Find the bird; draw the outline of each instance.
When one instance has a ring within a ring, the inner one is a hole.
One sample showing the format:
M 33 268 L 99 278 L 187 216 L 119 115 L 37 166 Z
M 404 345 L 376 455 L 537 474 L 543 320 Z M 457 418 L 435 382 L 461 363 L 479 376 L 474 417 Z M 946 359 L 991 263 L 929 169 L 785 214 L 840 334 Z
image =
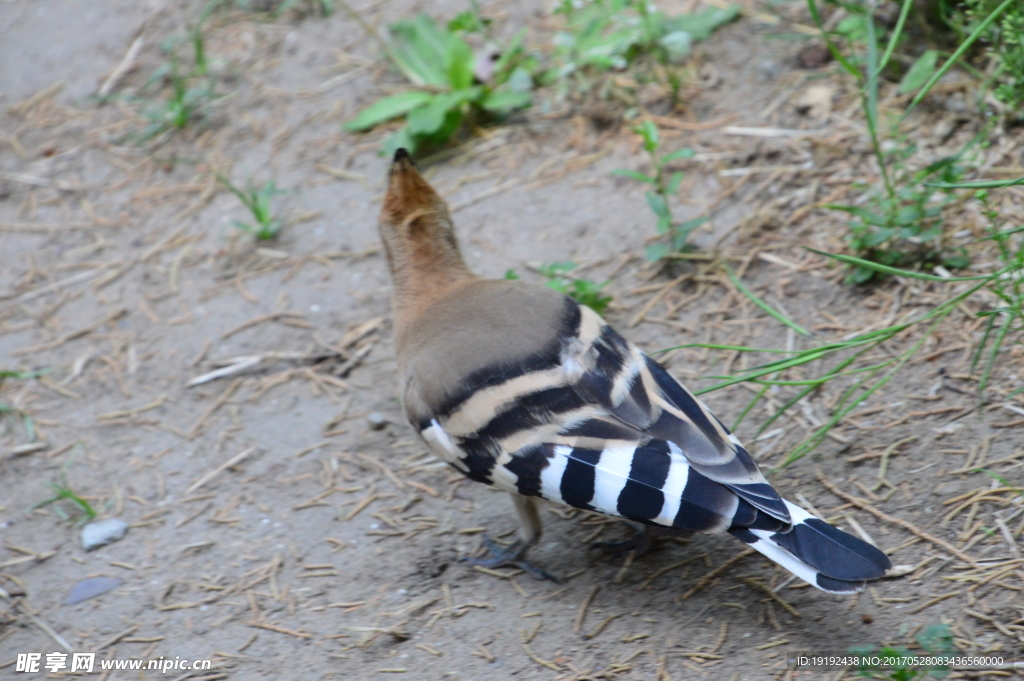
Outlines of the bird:
M 484 278 L 470 271 L 461 253 L 448 206 L 426 180 L 405 148 L 397 150 L 390 165 L 378 226 L 392 282 L 392 311 L 399 394 L 410 424 L 432 453 L 471 479 L 510 493 L 520 524 L 518 538 L 507 548 L 485 539 L 491 557 L 469 559 L 483 566 L 518 565 L 536 578 L 556 578 L 525 559 L 542 536 L 539 500 L 634 521 L 651 534 L 728 533 L 818 589 L 837 594 L 855 593 L 891 568 L 890 559 L 875 546 L 836 528 L 778 495 L 742 444 L 709 409 L 661 365 L 622 336 L 594 311 L 550 287 L 517 280 Z M 625 543 L 640 547 L 643 539 Z

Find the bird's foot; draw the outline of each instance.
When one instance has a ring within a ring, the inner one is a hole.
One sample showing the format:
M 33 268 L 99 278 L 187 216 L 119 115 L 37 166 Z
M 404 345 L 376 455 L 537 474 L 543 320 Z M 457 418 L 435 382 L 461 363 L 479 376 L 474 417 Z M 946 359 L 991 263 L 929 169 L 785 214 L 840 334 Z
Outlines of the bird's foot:
M 461 561 L 487 568 L 506 567 L 516 567 L 538 580 L 549 580 L 560 584 L 560 580 L 548 572 L 529 563 L 525 560 L 525 556 L 531 545 L 526 542 L 518 540 L 508 547 L 502 547 L 484 535 L 482 539 L 484 544 L 490 554 L 491 558 L 478 558 L 464 557 Z
M 656 548 L 656 539 L 663 537 L 687 537 L 693 534 L 691 533 L 648 525 L 643 525 L 640 529 L 636 529 L 633 535 L 623 541 L 615 542 L 595 542 L 590 548 L 597 548 L 612 554 L 619 554 L 634 551 L 636 557 L 643 556 Z
M 625 540 L 613 542 L 596 542 L 590 545 L 590 549 L 599 549 L 611 554 L 619 554 L 631 552 L 635 552 L 637 557 L 644 555 L 650 551 L 654 545 L 654 537 L 647 525 L 642 528 L 635 530 L 633 534 Z

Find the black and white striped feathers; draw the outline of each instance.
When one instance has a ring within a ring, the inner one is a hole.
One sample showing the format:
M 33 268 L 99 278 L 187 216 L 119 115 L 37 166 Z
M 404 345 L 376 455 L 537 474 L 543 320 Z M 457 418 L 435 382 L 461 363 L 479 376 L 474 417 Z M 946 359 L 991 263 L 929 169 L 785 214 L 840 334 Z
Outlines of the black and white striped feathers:
M 892 566 L 882 551 L 827 524 L 778 496 L 736 437 L 691 393 L 658 364 L 620 336 L 593 311 L 548 288 L 521 282 L 465 277 L 395 326 L 403 402 L 411 422 L 434 452 L 469 477 L 516 494 L 682 531 L 731 534 L 818 588 L 841 594 L 861 589 L 865 580 L 881 577 Z

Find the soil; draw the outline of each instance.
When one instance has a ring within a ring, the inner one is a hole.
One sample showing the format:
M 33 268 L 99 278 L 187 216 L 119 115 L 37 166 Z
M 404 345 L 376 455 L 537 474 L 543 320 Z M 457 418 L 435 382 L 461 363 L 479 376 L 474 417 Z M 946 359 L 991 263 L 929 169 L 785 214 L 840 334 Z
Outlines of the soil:
M 6 0 L 0 20 L 0 368 L 41 373 L 3 382 L 0 445 L 0 676 L 13 679 L 17 653 L 74 649 L 113 658 L 213 659 L 213 670 L 169 676 L 178 679 L 712 679 L 853 678 L 855 671 L 789 670 L 792 654 L 909 643 L 928 625 L 948 623 L 962 652 L 1023 656 L 1020 496 L 972 467 L 983 464 L 1019 487 L 1023 474 L 1020 347 L 1002 352 L 984 408 L 968 361 L 982 333 L 974 314 L 994 301 L 974 297 L 940 326 L 898 376 L 846 418 L 814 454 L 779 468 L 789 450 L 827 419 L 845 384 L 830 383 L 776 423 L 751 449 L 783 495 L 804 498 L 843 529 L 865 533 L 891 554 L 901 573 L 852 598 L 833 597 L 799 583 L 728 536 L 671 541 L 635 560 L 588 548 L 631 532 L 624 523 L 557 508 L 545 510 L 546 534 L 531 558 L 563 583 L 539 582 L 514 570 L 478 571 L 459 559 L 480 552 L 482 535 L 505 538 L 517 527 L 507 496 L 463 479 L 430 456 L 402 418 L 389 329 L 389 282 L 375 227 L 387 164 L 377 153 L 386 129 L 355 136 L 340 128 L 357 110 L 402 85 L 358 23 L 342 10 L 323 18 L 303 3 L 277 19 L 228 7 L 208 21 L 207 50 L 220 95 L 198 123 L 140 144 L 128 136 L 146 126 L 139 113 L 159 100 L 144 83 L 167 60 L 160 43 L 194 26 L 200 6 L 166 0 L 89 2 Z M 548 100 L 424 162 L 426 172 L 452 206 L 466 256 L 475 271 L 499 278 L 510 268 L 537 282 L 536 263 L 570 259 L 614 296 L 609 321 L 647 351 L 703 342 L 800 349 L 927 310 L 957 285 L 895 279 L 866 289 L 845 285 L 843 269 L 803 247 L 842 252 L 847 223 L 821 204 L 854 199 L 853 181 L 877 177 L 852 84 L 809 41 L 803 5 L 764 3 L 698 45 L 681 105 L 674 110 L 656 89 L 643 95 L 644 112 L 658 115 L 667 149 L 694 148 L 677 200 L 679 217 L 712 216 L 693 238 L 700 255 L 661 271 L 641 255 L 655 228 L 639 184 L 610 170 L 649 167 L 636 137 L 605 102 L 580 105 Z M 925 157 L 940 158 L 975 133 L 961 75 L 956 73 L 908 126 Z M 260 243 L 231 224 L 250 217 L 216 175 L 280 186 L 274 203 L 288 222 L 276 240 Z M 661 355 L 672 371 L 695 387 L 769 356 L 688 348 Z M 79 542 L 82 508 L 69 499 L 47 504 L 52 484 L 67 485 L 99 514 L 131 523 L 125 539 L 87 553 Z M 526 25 L 541 46 L 556 25 L 547 2 L 482 3 L 502 35 Z M 422 9 L 447 19 L 463 4 L 395 1 L 354 5 L 362 19 L 379 27 Z M 815 335 L 795 335 L 739 294 L 723 274 L 723 261 L 754 291 Z M 1001 171 L 1021 164 L 1013 134 L 997 129 L 979 165 Z M 726 424 L 734 421 L 754 393 L 736 386 L 704 396 Z M 794 389 L 779 386 L 737 428 L 747 441 Z M 116 577 L 122 586 L 71 606 L 64 603 L 73 584 L 92 576 Z M 94 96 L 140 34 L 143 46 L 106 103 Z M 262 356 L 257 366 L 192 387 L 188 382 L 241 356 Z M 967 206 L 955 217 L 963 244 L 981 235 L 982 220 Z M 899 353 L 922 338 L 915 326 L 878 353 Z M 1001 207 L 1010 219 L 1022 216 L 1023 195 L 1010 191 Z M 767 138 L 728 133 L 727 126 L 783 130 Z M 817 365 L 783 375 L 790 381 L 817 376 Z M 959 509 L 966 493 L 1001 489 Z M 114 671 L 104 679 L 158 678 Z M 887 83 L 886 106 L 899 103 Z

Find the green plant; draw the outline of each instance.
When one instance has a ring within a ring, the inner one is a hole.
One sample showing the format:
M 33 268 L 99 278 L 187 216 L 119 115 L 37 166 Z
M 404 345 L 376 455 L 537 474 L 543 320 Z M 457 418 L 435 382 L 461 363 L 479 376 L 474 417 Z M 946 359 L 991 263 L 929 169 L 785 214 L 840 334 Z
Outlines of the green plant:
M 881 147 L 877 123 L 877 77 L 892 53 L 897 36 L 891 36 L 882 57 L 875 53 L 879 42 L 872 36 L 864 62 L 865 76 L 841 54 L 828 35 L 829 46 L 847 70 L 861 78 L 861 93 L 871 139 L 881 166 L 883 200 L 892 201 L 888 209 L 897 215 L 905 209 L 916 218 L 905 222 L 931 228 L 927 220 L 937 218 L 925 198 L 935 191 L 943 192 L 940 203 L 948 199 L 947 191 L 971 189 L 989 223 L 984 240 L 996 243 L 1000 265 L 987 273 L 966 277 L 939 276 L 901 268 L 855 256 L 812 251 L 867 273 L 951 284 L 946 297 L 923 313 L 906 312 L 887 326 L 838 341 L 794 351 L 701 343 L 682 346 L 746 353 L 767 353 L 788 355 L 726 376 L 713 376 L 718 382 L 695 392 L 701 394 L 745 382 L 761 386 L 734 423 L 735 428 L 771 390 L 793 390 L 761 425 L 754 437 L 764 432 L 781 416 L 826 384 L 840 384 L 840 394 L 830 401 L 831 415 L 791 449 L 778 467 L 786 466 L 814 450 L 840 421 L 887 384 L 921 349 L 936 329 L 962 303 L 983 290 L 1000 301 L 997 306 L 977 313 L 988 322 L 972 358 L 972 370 L 983 365 L 979 381 L 980 399 L 994 372 L 999 353 L 1009 343 L 1023 343 L 1024 323 L 1024 227 L 1005 228 L 997 211 L 990 205 L 987 190 L 1024 184 L 1024 177 L 1007 181 L 941 181 L 941 177 L 959 178 L 959 171 L 955 171 L 956 159 L 947 159 L 908 180 L 898 171 L 891 174 Z M 940 67 L 928 77 L 904 112 L 903 118 L 981 33 L 1010 3 L 1005 0 L 987 17 Z M 889 221 L 835 206 L 869 222 L 860 236 L 871 234 L 871 228 L 901 228 L 900 220 Z M 813 378 L 781 379 L 782 372 L 820 361 L 823 366 Z M 898 352 L 882 345 L 917 329 L 916 339 Z M 900 31 L 911 1 L 905 0 L 895 32 Z M 816 22 L 822 23 L 814 0 L 808 0 Z M 777 311 L 773 316 L 787 324 L 787 320 Z M 870 32 L 874 23 L 867 21 L 865 31 Z M 1018 388 L 1011 397 L 1024 391 Z
M 269 240 L 275 238 L 279 233 L 284 225 L 283 219 L 276 216 L 271 201 L 272 197 L 286 192 L 277 188 L 276 184 L 272 180 L 264 183 L 262 187 L 256 188 L 250 177 L 244 190 L 240 189 L 223 176 L 218 175 L 218 180 L 235 195 L 251 213 L 255 224 L 235 220 L 231 223 L 243 231 L 253 234 L 259 240 Z
M 458 34 L 485 24 L 480 18 L 470 19 L 463 13 L 442 29 L 425 13 L 390 25 L 391 40 L 382 44 L 389 58 L 415 88 L 380 99 L 363 110 L 343 127 L 351 132 L 364 131 L 389 120 L 405 117 L 405 125 L 386 140 L 382 153 L 389 154 L 403 146 L 413 152 L 427 144 L 442 144 L 450 138 L 465 120 L 478 118 L 487 114 L 500 116 L 530 105 L 532 78 L 523 63 L 525 56 L 522 31 L 505 47 L 482 82 L 475 78 L 476 58 L 472 49 Z
M 654 170 L 650 175 L 627 169 L 612 170 L 613 174 L 631 178 L 651 185 L 652 189 L 645 193 L 647 204 L 655 215 L 657 233 L 666 237 L 664 241 L 647 246 L 647 259 L 654 262 L 672 254 L 689 250 L 688 239 L 691 232 L 709 219 L 705 216 L 679 222 L 674 219 L 669 198 L 675 194 L 684 175 L 681 171 L 669 172 L 668 167 L 673 160 L 694 157 L 694 152 L 687 148 L 664 154 L 660 150 L 660 139 L 657 126 L 651 120 L 646 120 L 632 129 L 643 138 L 644 150 L 648 153 Z
M 751 291 L 727 266 L 726 272 L 729 279 L 738 290 L 756 305 L 773 317 L 781 323 L 804 336 L 811 336 L 811 333 L 796 323 L 788 317 L 768 304 Z
M 447 24 L 448 31 L 453 32 L 474 33 L 487 33 L 493 21 L 489 18 L 485 17 L 481 14 L 479 3 L 475 0 L 471 0 L 471 8 L 459 13 L 451 20 Z
M 295 10 L 301 14 L 315 13 L 325 17 L 331 16 L 334 10 L 333 0 L 234 0 L 234 4 L 241 10 L 247 12 L 266 15 L 274 19 L 279 18 L 291 10 Z M 230 0 L 211 0 L 215 5 L 225 4 Z
M 967 282 L 967 288 L 952 295 L 922 314 L 907 313 L 902 321 L 840 341 L 824 343 L 804 350 L 791 351 L 716 344 L 699 343 L 676 346 L 682 348 L 705 348 L 745 353 L 785 354 L 789 357 L 757 365 L 728 376 L 708 376 L 719 382 L 694 392 L 699 395 L 747 381 L 761 388 L 743 409 L 733 426 L 737 427 L 773 386 L 797 389 L 760 426 L 753 437 L 762 434 L 780 417 L 815 391 L 830 383 L 843 383 L 840 394 L 832 403 L 832 412 L 828 419 L 792 448 L 779 467 L 784 467 L 813 451 L 839 422 L 888 383 L 919 352 L 941 322 L 954 312 L 963 301 L 1005 277 L 1010 279 L 1024 275 L 1024 270 L 1014 264 L 980 276 L 950 278 L 894 268 L 851 256 L 809 250 L 854 267 L 864 267 L 886 275 L 896 275 L 919 280 L 957 284 Z M 781 372 L 819 361 L 826 365 L 815 377 L 790 380 L 779 378 Z M 899 352 L 888 350 L 880 354 L 883 345 L 910 329 L 921 329 L 917 340 Z
M 979 312 L 979 316 L 987 318 L 984 333 L 972 358 L 971 368 L 972 372 L 987 352 L 978 389 L 979 396 L 983 396 L 990 379 L 999 352 L 1011 332 L 1024 330 L 1024 244 L 1018 235 L 1014 246 L 1014 236 L 1024 232 L 1023 226 L 1006 229 L 998 229 L 999 213 L 990 205 L 988 190 L 982 189 L 975 192 L 975 197 L 982 206 L 982 212 L 989 220 L 987 240 L 993 240 L 997 245 L 999 257 L 1004 266 L 1005 274 L 991 279 L 988 288 L 1002 304 L 995 308 Z
M 840 66 L 857 81 L 867 128 L 881 176 L 881 185 L 868 189 L 869 208 L 858 207 L 859 203 L 831 206 L 853 215 L 850 242 L 856 254 L 870 261 L 889 266 L 908 266 L 943 261 L 952 266 L 967 265 L 965 253 L 947 253 L 943 251 L 941 214 L 944 200 L 935 198 L 927 183 L 946 177 L 942 184 L 955 184 L 963 170 L 957 163 L 967 147 L 954 159 L 944 159 L 920 171 L 907 170 L 916 149 L 911 145 L 895 145 L 899 151 L 887 154 L 879 119 L 880 78 L 900 41 L 913 0 L 903 0 L 899 17 L 887 40 L 883 39 L 875 23 L 873 3 L 861 1 L 844 3 L 843 7 L 851 12 L 833 31 L 825 31 L 817 0 L 807 0 L 812 17 Z M 970 48 L 1015 0 L 1002 0 L 972 31 L 939 67 L 937 53 L 924 53 L 906 74 L 900 86 L 902 92 L 915 94 L 899 118 L 892 123 L 890 137 L 897 138 L 900 124 L 931 90 L 938 81 Z M 876 276 L 879 271 L 859 267 L 850 275 L 850 281 L 862 283 Z M 836 37 L 845 39 L 854 56 L 848 58 L 835 42 Z
M 1007 114 L 1018 119 L 1024 116 L 1024 102 L 1024 6 L 1019 3 L 1006 9 L 998 21 L 991 23 L 980 38 L 986 45 L 986 55 L 991 59 L 993 67 L 987 80 L 994 85 L 992 92 L 996 99 L 1006 105 Z M 962 0 L 949 6 L 947 21 L 961 35 L 968 34 L 995 11 L 999 4 L 998 0 Z
M 193 121 L 201 117 L 207 107 L 218 98 L 209 75 L 209 64 L 205 48 L 204 24 L 216 7 L 220 5 L 220 0 L 212 0 L 204 8 L 197 23 L 189 28 L 185 35 L 173 36 L 162 44 L 162 49 L 168 59 L 167 63 L 158 68 L 143 86 L 143 91 L 159 83 L 163 89 L 163 95 L 161 100 L 143 110 L 142 116 L 150 122 L 141 133 L 141 141 L 145 142 L 162 133 L 183 130 Z M 191 48 L 191 68 L 184 70 L 180 53 L 182 45 L 187 43 Z
M 543 265 L 538 269 L 539 273 L 547 279 L 547 286 L 568 295 L 584 305 L 589 307 L 602 316 L 604 311 L 612 300 L 612 296 L 601 295 L 601 291 L 609 282 L 596 283 L 592 280 L 572 277 L 568 274 L 578 266 L 574 263 L 566 261 L 549 263 Z
M 169 131 L 182 130 L 198 116 L 203 106 L 215 97 L 212 89 L 206 84 L 194 87 L 191 83 L 191 77 L 180 74 L 177 59 L 172 59 L 168 75 L 170 83 L 170 90 L 166 98 L 158 104 L 143 111 L 142 115 L 150 122 L 142 134 L 142 140 L 146 141 L 163 132 Z
M 868 200 L 864 206 L 828 204 L 829 208 L 845 212 L 852 216 L 848 240 L 852 251 L 862 258 L 893 267 L 912 267 L 920 265 L 940 264 L 953 269 L 966 267 L 970 263 L 964 249 L 952 250 L 944 243 L 944 210 L 956 197 L 950 189 L 937 190 L 928 184 L 937 180 L 943 183 L 955 183 L 962 180 L 964 169 L 957 157 L 944 158 L 916 171 L 906 167 L 905 162 L 916 153 L 916 146 L 908 144 L 884 155 L 890 167 L 893 189 L 892 194 L 877 187 L 860 187 L 868 191 Z M 864 267 L 853 267 L 847 278 L 848 283 L 863 284 L 881 275 L 877 272 Z
M 216 2 L 212 2 L 207 4 L 195 26 L 190 27 L 187 33 L 188 39 L 192 47 L 194 63 L 193 73 L 198 76 L 206 76 L 208 73 L 208 62 L 205 49 L 205 36 L 203 32 L 203 25 L 216 6 Z
M 862 678 L 885 679 L 892 681 L 909 681 L 928 677 L 945 678 L 950 671 L 948 666 L 931 664 L 931 658 L 935 656 L 947 655 L 956 651 L 953 642 L 953 635 L 948 624 L 937 624 L 926 627 L 916 638 L 920 647 L 926 654 L 917 654 L 901 646 L 885 646 L 878 650 L 868 647 L 855 648 L 850 652 L 867 657 L 881 657 L 893 664 L 881 665 L 862 663 L 858 665 L 857 675 Z
M 98 515 L 88 501 L 76 493 L 67 483 L 62 472 L 60 483 L 47 483 L 47 485 L 55 495 L 36 504 L 31 508 L 36 509 L 65 500 L 69 501 L 85 515 L 76 522 L 82 523 L 93 519 Z M 58 505 L 53 508 L 62 520 L 66 521 L 70 519 L 63 509 Z
M 688 55 L 694 42 L 705 39 L 717 28 L 735 19 L 740 11 L 740 5 L 731 5 L 725 8 L 709 7 L 695 13 L 669 16 L 658 10 L 650 0 L 561 0 L 554 12 L 565 16 L 566 28 L 555 35 L 555 64 L 549 73 L 548 79 L 582 78 L 613 69 L 622 70 L 639 58 L 649 55 L 663 65 L 678 64 Z M 678 83 L 674 83 L 673 91 L 678 91 Z
M 42 370 L 31 371 L 11 370 L 0 370 L 0 386 L 3 385 L 4 380 L 8 379 L 19 380 L 30 380 L 39 377 L 46 372 Z
M 609 295 L 602 295 L 601 291 L 609 282 L 596 283 L 592 280 L 572 277 L 568 274 L 578 266 L 574 263 L 568 261 L 545 263 L 536 270 L 546 278 L 546 286 L 571 297 L 602 315 L 613 298 Z M 516 280 L 520 278 L 513 269 L 506 270 L 505 279 Z
M 1016 487 L 1005 478 L 997 473 L 985 468 L 973 468 L 972 472 L 982 472 L 1000 483 L 1005 487 L 1009 488 L 1018 494 L 1019 496 L 1024 497 L 1024 489 Z
M 777 419 L 814 392 L 833 382 L 840 385 L 840 394 L 831 401 L 831 415 L 791 449 L 779 466 L 786 466 L 814 450 L 843 418 L 881 389 L 920 351 L 933 332 L 960 304 L 984 289 L 999 301 L 999 306 L 978 313 L 988 321 L 972 360 L 972 370 L 983 363 L 978 392 L 983 396 L 1001 350 L 1009 341 L 1020 343 L 1024 330 L 1024 246 L 1019 239 L 1024 227 L 1004 228 L 985 191 L 1024 183 L 1024 178 L 1002 182 L 962 182 L 961 153 L 918 171 L 909 170 L 913 147 L 896 145 L 894 152 L 884 152 L 878 113 L 879 77 L 894 52 L 913 0 L 903 0 L 900 16 L 887 41 L 880 41 L 870 12 L 842 26 L 844 36 L 862 40 L 865 48 L 861 59 L 848 59 L 832 39 L 837 34 L 822 32 L 831 51 L 843 68 L 857 79 L 870 140 L 879 166 L 882 181 L 853 205 L 831 206 L 854 216 L 851 244 L 862 257 L 816 252 L 852 267 L 854 281 L 865 281 L 875 276 L 896 276 L 961 286 L 922 314 L 908 312 L 885 327 L 838 341 L 794 351 L 699 343 L 678 347 L 697 347 L 744 353 L 776 353 L 788 356 L 725 376 L 713 376 L 718 382 L 695 392 L 702 394 L 746 381 L 761 387 L 736 419 L 736 428 L 771 389 L 794 391 L 764 420 L 754 437 L 766 431 Z M 972 190 L 990 224 L 985 239 L 996 242 L 1001 265 L 986 274 L 967 277 L 943 277 L 893 266 L 897 263 L 905 267 L 942 257 L 952 266 L 967 264 L 964 250 L 951 255 L 942 248 L 941 211 L 954 190 Z M 928 92 L 1014 0 L 1003 0 L 979 23 L 948 58 L 936 68 L 937 58 L 923 56 L 902 79 L 904 92 L 917 91 L 892 128 L 891 137 L 898 137 L 899 125 Z M 820 361 L 824 367 L 811 379 L 783 380 L 782 372 Z M 916 340 L 897 353 L 882 345 L 913 329 L 919 329 Z M 816 0 L 807 0 L 813 19 L 820 29 L 823 25 Z M 765 304 L 759 306 L 799 332 L 788 319 Z M 656 186 L 657 173 L 646 180 Z

